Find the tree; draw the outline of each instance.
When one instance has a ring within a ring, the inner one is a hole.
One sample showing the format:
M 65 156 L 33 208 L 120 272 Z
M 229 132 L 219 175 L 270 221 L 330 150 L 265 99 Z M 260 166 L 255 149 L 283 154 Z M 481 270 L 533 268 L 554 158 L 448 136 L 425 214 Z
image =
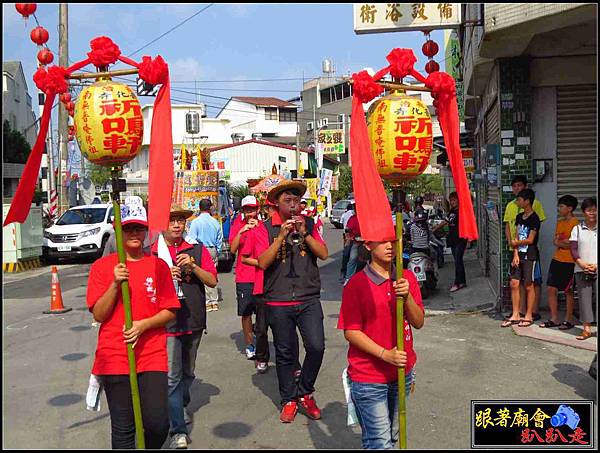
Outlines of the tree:
M 24 135 L 20 132 L 11 128 L 9 123 L 6 119 L 3 124 L 3 162 L 10 163 L 16 163 L 25 164 L 31 152 L 31 148 Z
M 332 191 L 332 202 L 334 203 L 342 199 L 347 199 L 348 195 L 353 192 L 352 173 L 351 168 L 347 165 L 339 165 L 339 173 L 338 180 L 339 190 L 335 191 Z
M 103 187 L 107 182 L 111 180 L 111 171 L 109 167 L 105 167 L 94 164 L 90 164 L 90 178 L 95 185 Z

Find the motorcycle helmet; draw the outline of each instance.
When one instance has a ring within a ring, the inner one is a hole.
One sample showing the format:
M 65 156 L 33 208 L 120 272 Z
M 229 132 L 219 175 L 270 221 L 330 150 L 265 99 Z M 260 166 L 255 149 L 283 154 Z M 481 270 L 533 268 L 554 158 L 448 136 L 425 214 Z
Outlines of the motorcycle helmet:
M 428 218 L 428 216 L 427 212 L 423 209 L 418 209 L 415 211 L 414 220 L 416 222 L 421 222 L 419 223 L 427 222 Z
M 418 206 L 422 206 L 424 202 L 424 201 L 423 197 L 419 196 L 415 198 L 414 203 L 416 207 Z

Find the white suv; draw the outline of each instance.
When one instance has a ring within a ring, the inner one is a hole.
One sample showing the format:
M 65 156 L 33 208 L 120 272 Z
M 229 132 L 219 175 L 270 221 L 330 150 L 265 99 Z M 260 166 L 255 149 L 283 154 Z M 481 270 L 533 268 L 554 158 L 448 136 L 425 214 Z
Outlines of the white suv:
M 106 243 L 113 231 L 113 209 L 112 204 L 95 204 L 74 207 L 65 212 L 53 226 L 44 230 L 43 258 L 48 259 L 61 258 L 90 257 L 97 258 L 101 257 Z

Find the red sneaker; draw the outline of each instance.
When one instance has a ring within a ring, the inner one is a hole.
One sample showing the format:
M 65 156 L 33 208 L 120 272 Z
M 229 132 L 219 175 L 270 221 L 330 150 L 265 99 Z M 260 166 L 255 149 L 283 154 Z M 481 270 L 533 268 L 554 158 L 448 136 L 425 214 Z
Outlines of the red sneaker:
M 296 401 L 291 401 L 285 404 L 280 414 L 280 421 L 283 423 L 290 423 L 294 421 L 298 409 Z
M 321 411 L 317 406 L 315 401 L 311 394 L 309 394 L 299 398 L 299 402 L 300 406 L 308 417 L 314 420 L 317 420 L 321 418 Z

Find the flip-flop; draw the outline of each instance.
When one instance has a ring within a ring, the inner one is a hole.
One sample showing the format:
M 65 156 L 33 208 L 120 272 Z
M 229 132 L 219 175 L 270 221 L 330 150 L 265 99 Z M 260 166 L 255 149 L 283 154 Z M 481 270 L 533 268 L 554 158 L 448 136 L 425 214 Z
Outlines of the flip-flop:
M 577 340 L 585 340 L 593 336 L 591 332 L 583 331 L 581 335 L 576 337 Z
M 530 327 L 534 322 L 533 320 L 529 320 L 523 319 L 521 320 L 520 321 L 518 327 Z M 524 323 L 524 325 L 520 325 L 523 323 Z
M 575 326 L 571 323 L 567 321 L 565 321 L 561 323 L 559 327 L 559 330 L 568 330 L 574 328 Z
M 520 320 L 513 320 L 507 319 L 509 320 L 505 320 L 501 325 L 502 328 L 510 327 L 513 325 L 519 324 L 522 321 Z
M 561 326 L 561 324 L 557 324 L 550 319 L 544 322 L 539 325 L 540 328 L 552 328 Z

